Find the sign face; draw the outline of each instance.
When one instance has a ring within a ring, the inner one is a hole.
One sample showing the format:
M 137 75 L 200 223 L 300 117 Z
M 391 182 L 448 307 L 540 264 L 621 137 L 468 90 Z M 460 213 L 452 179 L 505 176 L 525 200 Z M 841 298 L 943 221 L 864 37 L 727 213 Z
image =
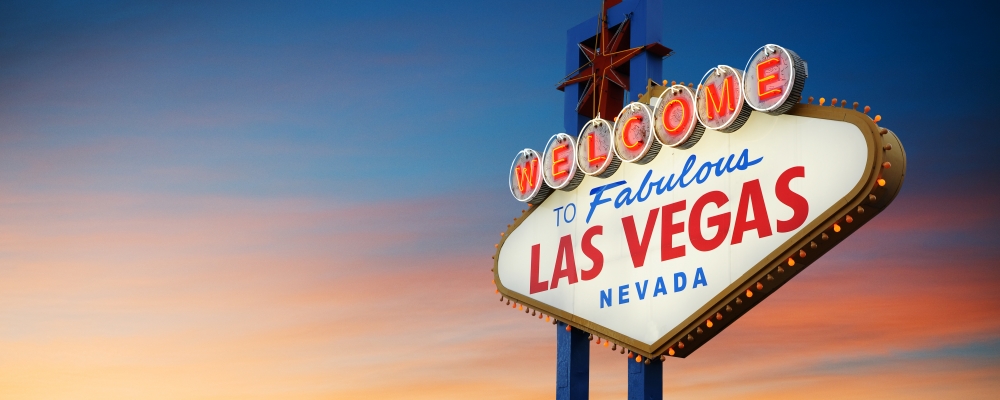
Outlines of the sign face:
M 708 70 L 694 92 L 683 84 L 666 87 L 650 82 L 638 101 L 625 106 L 612 124 L 599 118 L 586 123 L 576 139 L 564 133 L 552 136 L 541 155 L 529 148 L 518 153 L 511 167 L 509 184 L 514 197 L 530 206 L 503 235 L 494 258 L 494 280 L 504 299 L 527 312 L 533 309 L 565 323 L 647 358 L 666 355 L 685 358 L 889 205 L 900 189 L 905 171 L 905 154 L 897 137 L 865 114 L 833 103 L 828 107 L 799 103 L 807 74 L 806 63 L 793 51 L 769 43 L 753 53 L 744 72 L 724 64 Z
M 615 124 L 615 149 L 624 161 L 646 159 L 646 163 L 625 162 L 609 177 L 585 176 L 574 191 L 555 191 L 520 217 L 503 237 L 495 257 L 495 282 L 503 296 L 648 357 L 663 355 L 685 357 L 886 206 L 900 186 L 906 157 L 892 132 L 883 133 L 868 116 L 849 109 L 799 104 L 784 116 L 752 112 L 736 133 L 705 130 L 695 147 L 665 147 L 651 155 L 654 122 L 649 108 L 627 106 Z M 730 113 L 716 113 L 708 122 L 718 127 L 730 125 L 742 111 L 721 95 L 729 84 L 741 106 L 744 98 L 738 71 L 727 67 L 720 75 L 711 70 L 705 82 L 718 88 L 715 102 Z M 684 119 L 683 108 L 661 99 L 656 108 L 667 115 L 665 126 L 679 128 L 696 122 Z M 515 198 L 526 184 L 517 168 L 527 168 L 535 154 L 521 152 L 512 167 L 511 184 Z M 583 128 L 576 160 L 586 173 L 589 150 L 591 129 Z M 684 143 L 667 136 L 667 145 Z M 698 96 L 699 108 L 706 99 Z

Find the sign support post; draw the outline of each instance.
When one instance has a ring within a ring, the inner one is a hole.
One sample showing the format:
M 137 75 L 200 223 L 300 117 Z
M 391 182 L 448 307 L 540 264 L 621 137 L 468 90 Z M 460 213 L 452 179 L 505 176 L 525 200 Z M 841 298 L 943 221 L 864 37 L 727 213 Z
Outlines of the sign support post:
M 556 400 L 587 400 L 589 396 L 589 333 L 576 329 L 567 330 L 568 325 L 561 322 L 556 324 L 557 348 L 557 381 Z
M 648 365 L 643 362 L 637 362 L 633 359 L 627 359 L 628 367 L 628 400 L 663 400 L 663 364 L 659 359 L 653 358 Z
M 602 23 L 598 18 L 606 18 L 605 26 L 614 27 L 628 20 L 629 41 L 625 47 L 634 48 L 648 48 L 648 44 L 656 44 L 661 47 L 638 53 L 628 63 L 628 89 L 624 88 L 625 99 L 613 99 L 623 103 L 609 107 L 612 112 L 602 117 L 610 119 L 629 101 L 634 101 L 636 94 L 644 90 L 649 79 L 659 82 L 662 76 L 662 58 L 671 51 L 659 45 L 662 29 L 662 0 L 603 0 L 602 15 L 588 20 L 567 31 L 566 72 L 571 75 L 581 69 L 581 55 L 580 44 L 592 39 L 597 25 Z M 589 334 L 579 330 L 566 331 L 566 325 L 561 322 L 557 324 L 557 400 L 576 400 L 588 398 L 589 384 Z M 629 399 L 662 399 L 662 363 L 658 360 L 651 360 L 651 364 L 636 363 L 630 358 L 628 367 L 629 381 Z M 578 109 L 581 87 L 586 82 L 568 84 L 565 88 L 564 123 L 567 132 L 575 134 L 595 115 L 582 115 Z M 604 97 L 609 88 L 601 86 L 596 96 Z

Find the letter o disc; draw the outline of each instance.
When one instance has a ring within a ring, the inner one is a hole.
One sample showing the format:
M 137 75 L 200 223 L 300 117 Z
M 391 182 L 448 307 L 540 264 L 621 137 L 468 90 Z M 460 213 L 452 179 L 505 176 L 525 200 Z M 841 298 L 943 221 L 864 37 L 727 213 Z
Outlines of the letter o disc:
M 511 166 L 509 178 L 509 185 L 512 195 L 519 201 L 535 205 L 541 203 L 553 190 L 544 183 L 542 176 L 541 156 L 534 150 L 530 149 L 524 149 L 517 154 Z
M 749 60 L 743 75 L 744 91 L 747 104 L 755 110 L 775 115 L 780 115 L 790 110 L 793 106 L 801 101 L 801 96 L 807 76 L 805 63 L 795 52 L 773 44 L 768 44 L 757 50 L 753 57 Z
M 585 124 L 578 137 L 577 144 L 577 163 L 579 168 L 584 174 L 601 178 L 611 177 L 618 168 L 621 162 L 613 150 L 613 127 L 609 121 L 602 119 L 592 119 Z
M 560 133 L 551 137 L 546 146 L 542 155 L 543 173 L 544 180 L 551 188 L 568 191 L 576 188 L 582 180 L 584 176 L 583 172 L 578 169 L 576 161 L 577 146 L 573 138 L 565 133 Z
M 695 109 L 695 97 L 691 89 L 683 85 L 674 85 L 665 89 L 660 96 L 657 105 L 653 110 L 654 120 L 654 127 L 657 139 L 664 145 L 676 148 L 686 149 L 696 144 L 704 132 L 704 128 L 697 119 Z
M 662 146 L 654 137 L 652 112 L 648 106 L 642 103 L 634 102 L 625 107 L 617 117 L 614 127 L 614 151 L 623 161 L 640 164 L 646 164 L 654 158 Z
M 749 118 L 751 111 L 750 107 L 745 107 L 742 77 L 742 72 L 729 66 L 721 65 L 709 70 L 702 79 L 696 93 L 697 115 L 698 119 L 706 128 L 728 133 L 738 130 Z

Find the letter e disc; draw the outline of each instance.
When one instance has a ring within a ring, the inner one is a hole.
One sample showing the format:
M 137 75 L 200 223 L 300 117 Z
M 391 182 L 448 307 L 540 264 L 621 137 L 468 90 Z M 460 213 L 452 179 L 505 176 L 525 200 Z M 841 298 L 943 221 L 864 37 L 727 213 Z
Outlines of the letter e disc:
M 613 128 L 610 122 L 599 118 L 588 121 L 581 130 L 577 140 L 577 163 L 579 168 L 584 174 L 601 178 L 609 177 L 614 174 L 621 162 L 612 149 L 613 143 Z
M 552 189 L 545 184 L 542 177 L 542 171 L 541 158 L 535 150 L 529 149 L 524 149 L 517 154 L 511 166 L 509 181 L 510 190 L 513 196 L 519 201 L 531 204 L 539 204 L 551 193 Z
M 750 107 L 744 107 L 744 95 L 742 79 L 742 72 L 729 66 L 721 65 L 709 70 L 702 79 L 696 92 L 697 115 L 698 119 L 706 128 L 728 133 L 737 131 L 749 118 L 751 111 Z
M 560 133 L 551 137 L 546 146 L 542 155 L 543 169 L 542 167 L 544 181 L 552 188 L 568 191 L 576 188 L 582 180 L 584 176 L 583 172 L 578 169 L 576 162 L 577 145 L 571 136 L 565 133 Z
M 662 146 L 654 137 L 652 112 L 648 106 L 642 103 L 634 102 L 625 107 L 617 117 L 614 127 L 614 149 L 617 155 L 624 161 L 632 163 L 643 164 L 647 163 L 654 158 Z
M 695 114 L 695 99 L 693 91 L 684 85 L 674 85 L 665 89 L 659 98 L 657 105 L 653 110 L 654 119 L 654 127 L 657 139 L 664 145 L 677 148 L 686 149 L 694 145 L 701 137 L 704 132 L 704 127 L 699 123 Z
M 806 78 L 806 70 L 805 63 L 795 52 L 773 44 L 769 44 L 760 48 L 748 62 L 743 77 L 744 86 L 743 90 L 747 104 L 755 110 L 775 115 L 779 115 L 788 111 L 796 104 L 800 102 Z

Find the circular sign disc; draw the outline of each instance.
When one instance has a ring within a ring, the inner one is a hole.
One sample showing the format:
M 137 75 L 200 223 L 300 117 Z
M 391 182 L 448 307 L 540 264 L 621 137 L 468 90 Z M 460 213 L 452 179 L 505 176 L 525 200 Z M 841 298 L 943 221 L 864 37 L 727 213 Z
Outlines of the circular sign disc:
M 572 190 L 582 181 L 583 173 L 577 169 L 576 158 L 577 147 L 573 138 L 569 135 L 565 133 L 560 133 L 551 137 L 544 150 L 542 156 L 542 167 L 544 181 L 553 189 Z
M 580 170 L 587 175 L 604 178 L 612 175 L 621 163 L 613 151 L 613 127 L 609 121 L 602 119 L 594 119 L 587 122 L 581 130 L 577 142 L 577 163 Z
M 653 110 L 655 135 L 662 144 L 673 147 L 686 149 L 694 145 L 700 138 L 704 131 L 704 127 L 698 122 L 695 111 L 695 97 L 691 89 L 683 85 L 674 85 L 665 89 L 660 96 L 656 106 Z
M 625 107 L 617 117 L 614 127 L 614 151 L 623 161 L 641 164 L 645 164 L 653 159 L 658 152 L 661 145 L 654 137 L 652 112 L 648 106 L 642 103 L 634 102 Z
M 744 92 L 747 104 L 755 110 L 775 114 L 782 114 L 800 101 L 805 79 L 805 68 L 804 61 L 794 52 L 777 45 L 769 44 L 758 49 L 748 62 L 743 76 Z
M 543 182 L 542 175 L 541 157 L 535 150 L 529 149 L 524 149 L 517 154 L 511 166 L 509 178 L 509 185 L 512 195 L 519 201 L 534 204 L 540 203 L 552 190 Z
M 725 132 L 733 132 L 739 129 L 749 117 L 750 109 L 744 106 L 744 93 L 742 87 L 742 72 L 729 66 L 721 65 L 708 71 L 702 79 L 696 94 L 697 114 L 698 120 L 707 128 Z

